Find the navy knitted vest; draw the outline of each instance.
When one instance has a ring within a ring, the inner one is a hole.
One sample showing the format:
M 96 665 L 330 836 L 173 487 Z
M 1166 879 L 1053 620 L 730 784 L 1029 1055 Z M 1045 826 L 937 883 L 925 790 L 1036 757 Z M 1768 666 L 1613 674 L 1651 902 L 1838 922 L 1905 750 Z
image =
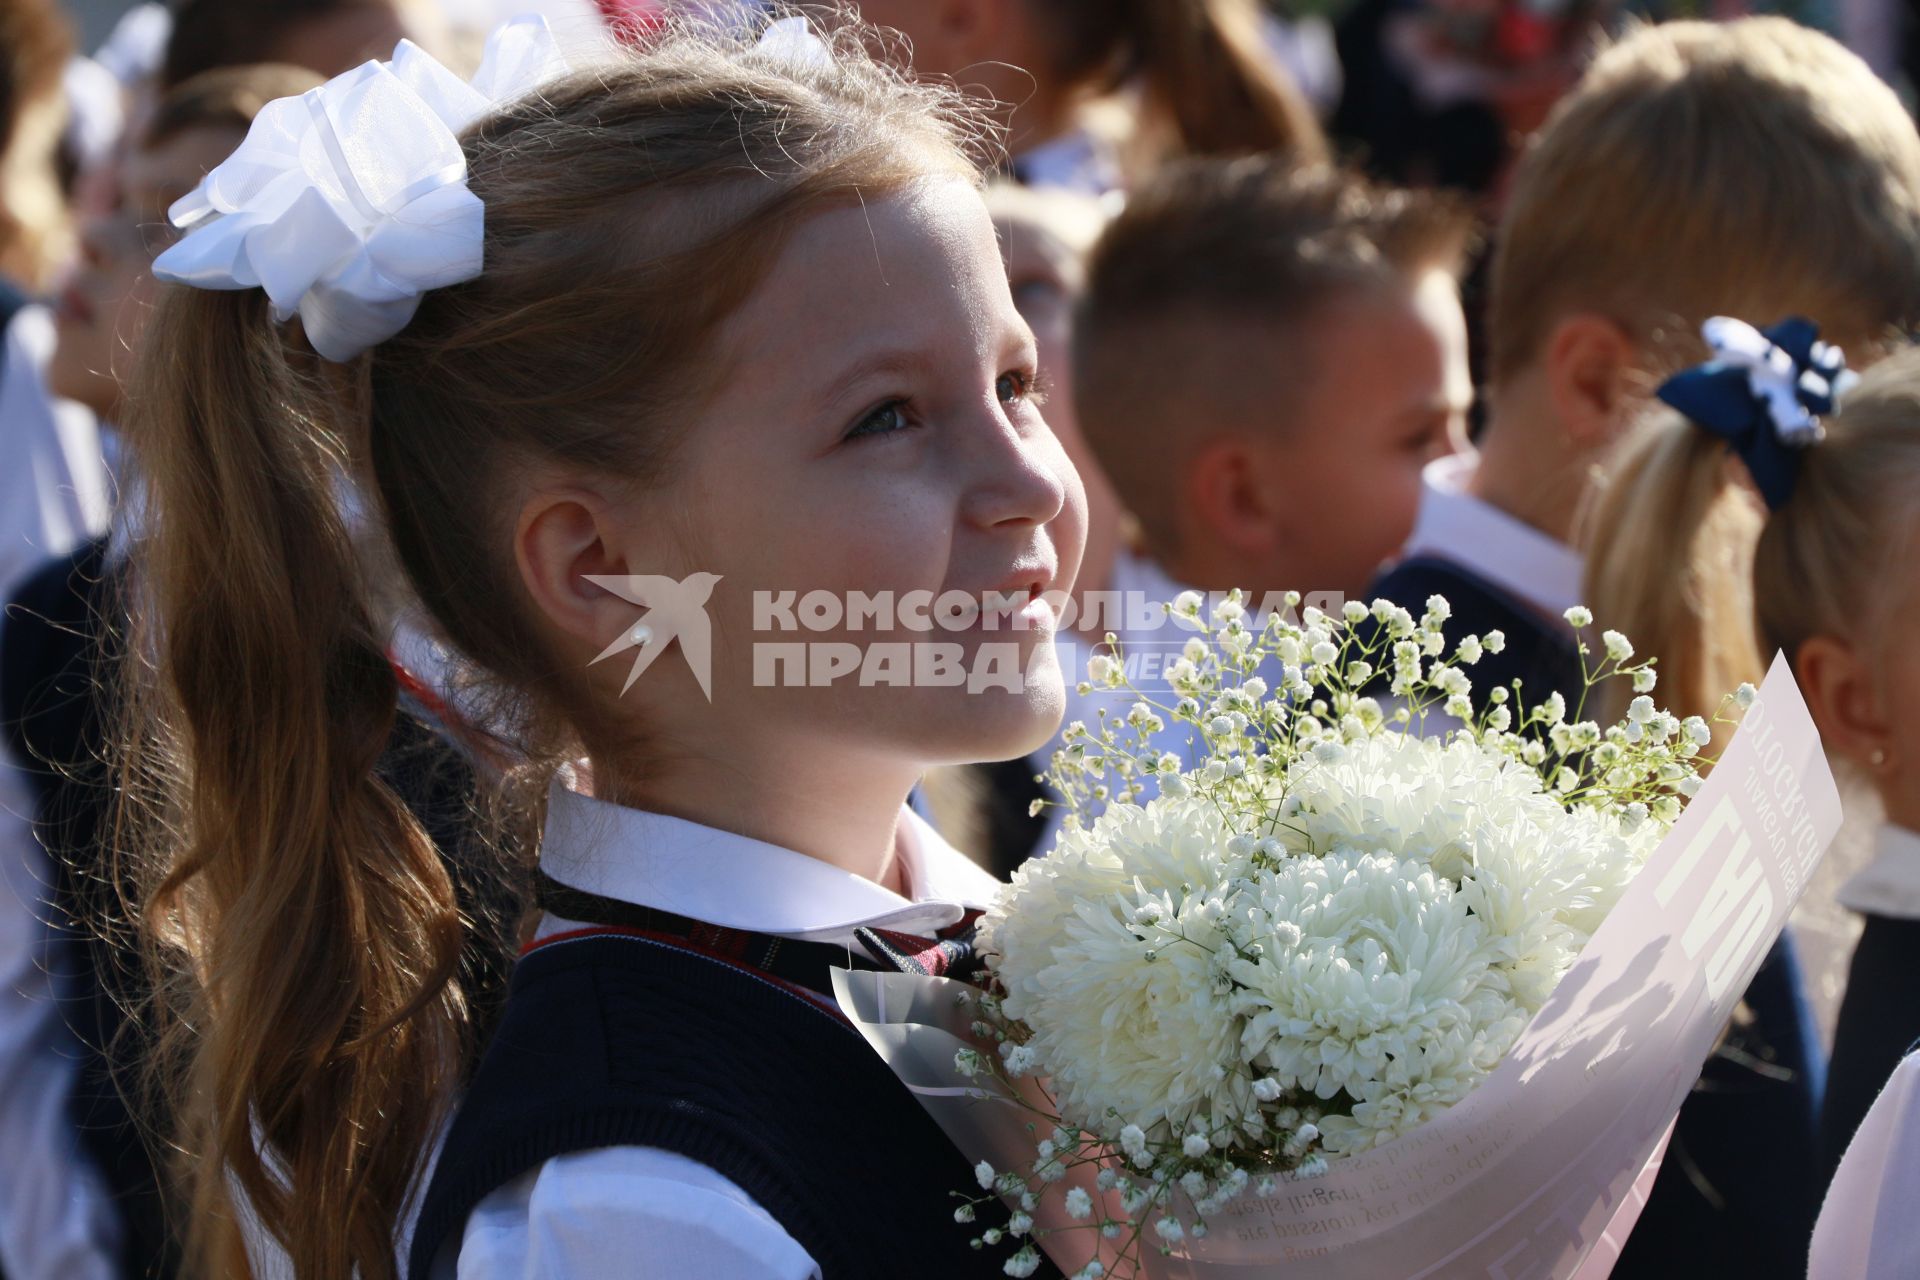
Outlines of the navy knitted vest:
M 1512 595 L 1450 561 L 1437 557 L 1413 556 L 1390 569 L 1371 585 L 1366 599 L 1385 597 L 1420 617 L 1431 594 L 1445 596 L 1452 612 L 1444 628 L 1450 650 L 1468 634 L 1483 635 L 1496 629 L 1504 633 L 1507 642 L 1501 654 L 1485 654 L 1479 663 L 1465 669 L 1472 682 L 1477 706 L 1494 687 L 1510 687 L 1513 680 L 1522 680 L 1526 705 L 1539 705 L 1551 692 L 1560 691 L 1570 708 L 1578 705 L 1582 686 L 1580 660 L 1571 626 L 1545 618 Z
M 956 1193 L 977 1187 L 967 1161 L 845 1018 L 804 991 L 672 941 L 629 930 L 600 929 L 543 943 L 521 959 L 502 1018 L 454 1120 L 423 1202 L 409 1261 L 410 1280 L 426 1280 L 441 1246 L 458 1239 L 468 1214 L 489 1193 L 554 1156 L 622 1144 L 662 1148 L 705 1164 L 731 1180 L 768 1211 L 820 1266 L 824 1280 L 896 1280 L 903 1276 L 968 1280 L 1000 1276 L 1009 1248 L 975 1250 L 969 1242 L 981 1227 L 955 1224 Z

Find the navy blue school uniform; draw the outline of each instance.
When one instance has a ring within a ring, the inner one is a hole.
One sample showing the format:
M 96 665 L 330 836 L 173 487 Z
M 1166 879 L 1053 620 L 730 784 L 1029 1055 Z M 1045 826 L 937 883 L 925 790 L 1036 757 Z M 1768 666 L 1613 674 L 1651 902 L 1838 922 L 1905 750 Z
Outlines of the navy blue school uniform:
M 1817 1204 L 1815 1127 L 1821 1061 L 1792 940 L 1783 933 L 1745 994 L 1741 1010 L 1682 1107 L 1662 1170 L 1613 1274 L 1619 1280 L 1739 1276 L 1747 1280 L 1800 1275 Z M 1478 694 L 1519 677 L 1531 706 L 1556 689 L 1575 707 L 1582 684 L 1580 657 L 1562 611 L 1578 602 L 1581 568 L 1578 554 L 1467 493 L 1471 461 L 1449 457 L 1429 466 L 1421 514 L 1405 558 L 1374 582 L 1367 598 L 1384 597 L 1419 615 L 1430 595 L 1444 595 L 1452 609 L 1446 629 L 1450 644 L 1466 634 L 1503 630 L 1506 649 L 1468 669 Z
M 963 1279 L 999 1276 L 1011 1248 L 973 1249 L 981 1226 L 955 1223 L 956 1194 L 978 1187 L 968 1162 L 838 1010 L 827 978 L 830 965 L 940 972 L 969 951 L 961 940 L 995 884 L 903 806 L 897 842 L 910 898 L 796 852 L 689 821 L 607 804 L 584 795 L 570 773 L 552 789 L 541 855 L 542 923 L 516 970 L 504 1014 L 437 1154 L 408 1248 L 411 1280 L 485 1280 L 530 1274 L 702 1276 L 702 1280 L 890 1280 L 901 1275 Z
M 126 927 L 101 927 L 124 919 L 123 896 L 132 894 L 104 846 L 111 805 L 107 731 L 115 695 L 112 643 L 125 627 L 118 591 L 124 573 L 101 538 L 35 572 L 20 585 L 0 620 L 0 727 L 15 760 L 35 784 L 35 830 L 55 868 L 48 911 L 58 929 L 49 960 L 61 1015 L 72 1033 L 81 1064 L 68 1105 L 81 1147 L 104 1178 L 122 1227 L 119 1273 L 129 1278 L 178 1275 L 180 1255 L 161 1195 L 160 1163 L 143 1138 L 155 1121 L 129 1107 L 150 1042 L 149 1028 L 128 1015 L 144 998 L 142 962 Z M 500 877 L 474 836 L 474 769 L 419 707 L 407 704 L 398 717 L 377 770 L 426 828 L 448 862 L 465 917 L 477 922 L 462 959 L 462 977 L 478 1019 L 484 1024 L 503 1000 L 512 947 L 502 933 L 518 916 L 519 891 Z
M 1920 1038 L 1920 834 L 1888 823 L 1878 831 L 1875 861 L 1841 888 L 1837 900 L 1864 915 L 1865 924 L 1851 959 L 1847 985 L 1837 1021 L 1820 1122 L 1821 1187 L 1826 1187 L 1863 1118 L 1897 1066 Z

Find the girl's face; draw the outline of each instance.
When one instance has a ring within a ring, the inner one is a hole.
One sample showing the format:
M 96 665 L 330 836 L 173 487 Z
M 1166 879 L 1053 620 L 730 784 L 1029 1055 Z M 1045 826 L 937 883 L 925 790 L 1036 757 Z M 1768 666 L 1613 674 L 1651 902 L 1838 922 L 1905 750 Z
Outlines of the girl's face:
M 783 753 L 796 760 L 848 755 L 907 766 L 1016 756 L 1040 746 L 1056 727 L 1064 698 L 1053 646 L 1060 597 L 1071 587 L 1085 543 L 1086 503 L 1078 475 L 1039 412 L 1035 339 L 1012 302 L 989 214 L 969 182 L 943 178 L 818 214 L 795 231 L 767 278 L 721 331 L 724 377 L 683 438 L 673 479 L 618 512 L 629 573 L 720 574 L 706 610 L 712 624 L 711 703 L 690 677 L 685 655 L 664 651 L 624 696 L 663 749 Z M 608 698 L 618 697 L 631 655 L 597 666 Z M 638 607 L 611 605 L 602 644 L 640 617 Z

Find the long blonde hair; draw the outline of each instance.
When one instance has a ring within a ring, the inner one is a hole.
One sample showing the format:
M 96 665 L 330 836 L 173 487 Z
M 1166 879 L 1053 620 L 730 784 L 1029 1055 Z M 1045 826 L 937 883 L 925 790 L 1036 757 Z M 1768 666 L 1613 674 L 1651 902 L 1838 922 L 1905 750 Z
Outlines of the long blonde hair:
M 139 362 L 130 437 L 152 499 L 129 660 L 122 822 L 116 844 L 136 858 L 165 1019 L 163 1064 L 187 1197 L 191 1274 L 232 1270 L 242 1202 L 285 1248 L 302 1278 L 382 1280 L 395 1274 L 394 1229 L 472 1046 L 457 968 L 463 933 L 446 867 L 418 823 L 374 772 L 395 720 L 396 690 L 370 588 L 334 494 L 341 474 L 367 462 L 397 564 L 443 634 L 502 691 L 493 719 L 512 728 L 535 774 L 566 754 L 623 750 L 630 730 L 592 704 L 581 678 L 544 647 L 513 563 L 498 501 L 516 470 L 539 460 L 655 483 L 671 472 L 675 421 L 719 374 L 709 353 L 714 328 L 753 291 L 791 227 L 815 211 L 944 171 L 974 177 L 977 124 L 949 94 L 910 83 L 867 54 L 870 34 L 849 24 L 835 35 L 836 57 L 804 66 L 751 52 L 740 37 L 676 26 L 623 60 L 563 79 L 475 124 L 463 139 L 472 189 L 486 206 L 485 273 L 427 296 L 406 330 L 348 366 L 322 364 L 297 334 L 276 327 L 261 293 L 167 289 Z

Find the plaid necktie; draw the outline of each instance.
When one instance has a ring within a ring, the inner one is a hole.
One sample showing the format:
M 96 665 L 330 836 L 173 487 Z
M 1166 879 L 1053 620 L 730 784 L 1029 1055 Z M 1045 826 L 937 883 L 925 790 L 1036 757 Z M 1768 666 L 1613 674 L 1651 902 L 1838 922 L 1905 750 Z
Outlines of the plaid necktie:
M 635 931 L 699 951 L 831 997 L 830 968 L 899 972 L 973 980 L 983 968 L 973 949 L 979 911 L 968 911 L 960 921 L 927 937 L 868 927 L 855 928 L 854 937 L 866 951 L 835 944 L 799 941 L 767 934 L 718 926 L 666 911 L 577 889 L 536 871 L 536 901 L 542 909 L 567 920 Z

